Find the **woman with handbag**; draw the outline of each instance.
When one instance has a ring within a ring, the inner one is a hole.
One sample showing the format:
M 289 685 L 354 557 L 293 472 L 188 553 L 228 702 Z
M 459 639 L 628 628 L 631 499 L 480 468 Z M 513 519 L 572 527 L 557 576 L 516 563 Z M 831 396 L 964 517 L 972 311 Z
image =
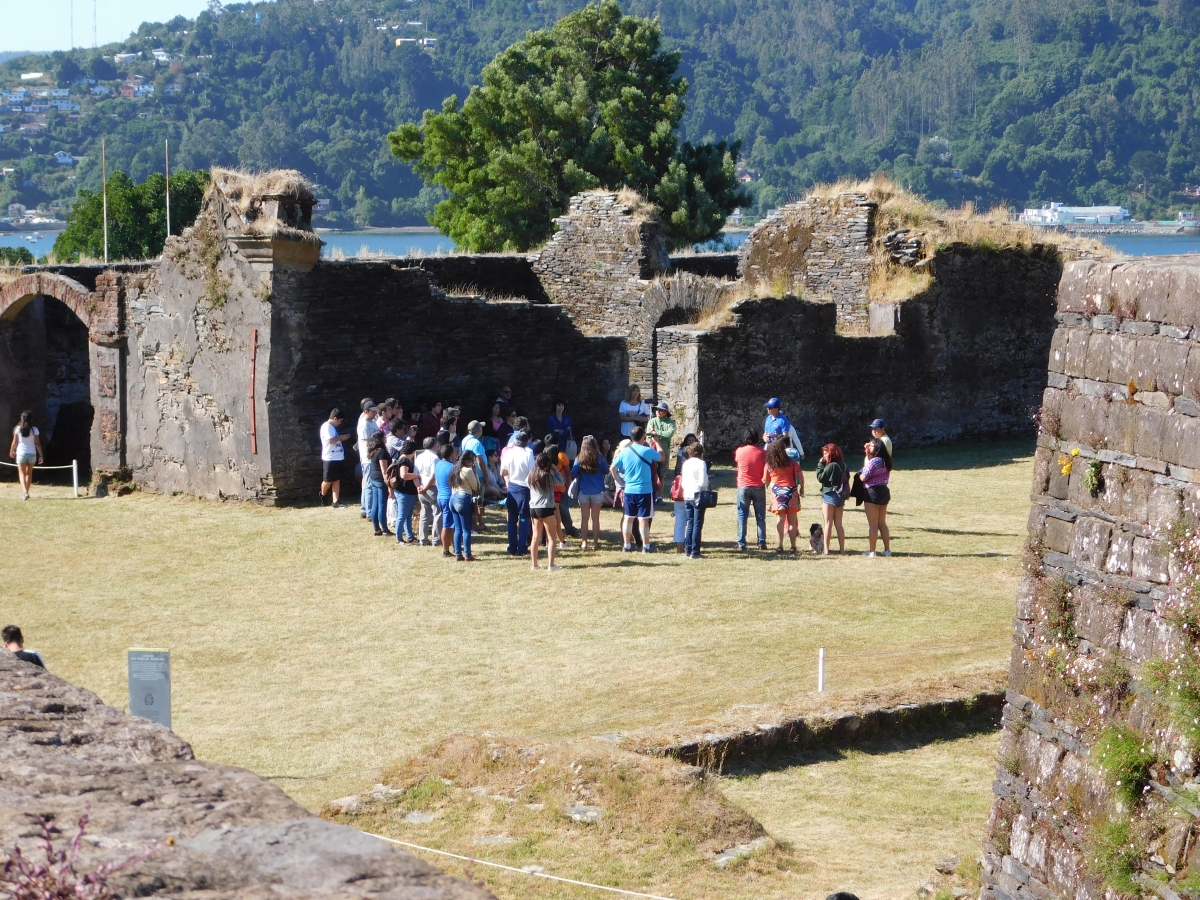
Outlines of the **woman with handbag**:
M 571 469 L 572 481 L 567 494 L 578 502 L 581 516 L 581 551 L 589 550 L 589 522 L 591 538 L 591 549 L 599 550 L 600 534 L 600 511 L 604 502 L 606 478 L 609 473 L 608 463 L 600 453 L 595 437 L 587 434 L 583 439 L 579 453 Z
M 876 556 L 877 539 L 882 538 L 884 549 L 882 555 L 890 558 L 890 532 L 886 521 L 887 507 L 890 501 L 890 489 L 888 485 L 892 468 L 892 460 L 883 441 L 879 439 L 872 439 L 864 444 L 865 464 L 860 474 L 866 495 L 864 507 L 869 527 L 869 550 L 862 555 L 870 557 Z
M 690 432 L 683 440 L 676 452 L 673 481 L 670 490 L 670 496 L 673 502 L 674 532 L 674 541 L 677 553 L 685 553 L 685 543 L 687 518 L 686 507 L 682 484 L 682 466 L 685 461 L 687 448 L 698 442 L 697 436 Z
M 703 445 L 698 441 L 687 446 L 685 452 L 686 458 L 681 468 L 681 487 L 684 498 L 686 523 L 684 540 L 686 559 L 701 559 L 701 538 L 705 510 L 710 504 L 708 495 L 712 493 L 709 489 L 708 467 L 703 458 L 704 452 Z
M 816 469 L 816 477 L 822 488 L 822 506 L 824 523 L 823 542 L 823 555 L 829 555 L 832 530 L 836 528 L 840 553 L 845 552 L 845 540 L 843 526 L 844 501 L 849 497 L 848 472 L 841 449 L 838 445 L 831 443 L 822 447 L 822 454 Z
M 803 492 L 804 482 L 803 473 L 798 462 L 788 455 L 790 440 L 785 436 L 774 440 L 767 449 L 764 479 L 767 484 L 767 495 L 769 503 L 769 510 L 777 515 L 777 528 L 779 543 L 776 553 L 783 553 L 785 527 L 790 539 L 792 555 L 797 553 L 798 515 L 801 508 L 800 498 Z

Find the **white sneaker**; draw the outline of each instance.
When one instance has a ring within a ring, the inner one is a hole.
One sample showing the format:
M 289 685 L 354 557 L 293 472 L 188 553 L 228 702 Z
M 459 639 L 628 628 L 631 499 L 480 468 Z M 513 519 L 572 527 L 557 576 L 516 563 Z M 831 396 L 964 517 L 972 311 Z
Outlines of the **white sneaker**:
M 24 501 L 28 501 L 30 498 L 30 494 L 27 492 L 25 492 L 22 499 Z
M 556 565 L 551 565 L 547 567 L 547 571 L 554 572 L 560 571 L 563 567 Z
M 876 551 L 866 551 L 862 553 L 862 556 L 867 557 L 876 557 Z
M 892 556 L 892 552 L 890 550 L 886 550 L 881 554 L 885 557 L 890 557 Z

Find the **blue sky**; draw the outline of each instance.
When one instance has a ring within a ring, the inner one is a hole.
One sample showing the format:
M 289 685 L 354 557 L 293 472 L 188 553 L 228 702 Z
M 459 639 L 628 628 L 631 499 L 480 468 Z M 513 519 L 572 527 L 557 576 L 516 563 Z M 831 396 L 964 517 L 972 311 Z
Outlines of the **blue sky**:
M 177 15 L 193 17 L 207 6 L 207 0 L 72 0 L 39 0 L 0 0 L 3 28 L 0 34 L 0 51 L 18 51 L 65 50 L 71 46 L 70 10 L 74 6 L 74 46 L 91 48 L 93 39 L 93 6 L 96 11 L 98 45 L 124 39 L 144 21 L 166 21 Z

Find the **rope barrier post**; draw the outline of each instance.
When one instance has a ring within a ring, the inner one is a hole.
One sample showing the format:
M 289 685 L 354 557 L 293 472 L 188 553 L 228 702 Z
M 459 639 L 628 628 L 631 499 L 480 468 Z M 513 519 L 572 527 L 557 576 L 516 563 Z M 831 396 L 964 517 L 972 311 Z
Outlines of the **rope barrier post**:
M 825 686 L 825 676 L 826 648 L 819 648 L 818 667 L 818 677 L 817 692 L 824 692 Z
M 73 458 L 71 467 L 72 469 L 73 485 L 75 498 L 79 498 L 79 477 L 78 460 Z

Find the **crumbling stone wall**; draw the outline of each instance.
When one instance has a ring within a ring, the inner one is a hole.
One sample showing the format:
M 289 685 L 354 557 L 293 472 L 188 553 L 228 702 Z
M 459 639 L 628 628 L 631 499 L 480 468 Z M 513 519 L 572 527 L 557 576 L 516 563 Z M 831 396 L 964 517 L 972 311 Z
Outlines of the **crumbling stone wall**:
M 1025 572 L 1018 595 L 1012 660 L 993 804 L 984 848 L 982 900 L 1148 894 L 1177 897 L 1172 883 L 1199 869 L 1195 724 L 1186 704 L 1175 703 L 1195 667 L 1195 630 L 1188 624 L 1195 580 L 1187 535 L 1195 531 L 1200 500 L 1200 265 L 1187 257 L 1070 263 L 1062 277 L 1036 456 Z
M 80 843 L 76 869 L 81 875 L 107 864 L 118 865 L 152 847 L 158 848 L 148 859 L 114 875 L 108 883 L 116 896 L 321 898 L 352 900 L 368 895 L 395 900 L 484 900 L 492 896 L 372 837 L 313 816 L 276 787 L 249 771 L 195 760 L 191 746 L 164 727 L 105 706 L 97 696 L 0 651 L 0 847 L 19 846 L 27 859 L 42 860 L 40 819 L 50 820 L 58 848 L 67 849 L 81 815 L 88 815 L 88 830 Z
M 847 192 L 831 197 L 812 196 L 781 207 L 754 228 L 741 249 L 738 273 L 750 285 L 766 284 L 776 295 L 795 294 L 814 302 L 835 304 L 839 334 L 864 335 L 870 332 L 868 283 L 872 260 L 870 246 L 877 206 L 861 193 Z
M 697 423 L 712 448 L 726 451 L 735 447 L 744 428 L 760 425 L 765 398 L 780 396 L 807 449 L 832 440 L 851 447 L 866 437 L 866 423 L 878 415 L 887 418 L 890 431 L 906 445 L 1030 434 L 1044 379 L 1040 372 L 1054 328 L 1054 295 L 1062 268 L 1058 257 L 1050 248 L 999 252 L 957 245 L 940 251 L 934 262 L 935 280 L 928 291 L 904 303 L 893 335 L 849 337 L 838 328 L 836 305 L 794 297 L 746 299 L 732 305 L 733 323 L 708 331 L 685 328 L 659 330 L 659 341 L 675 356 L 686 353 L 695 358 L 695 377 L 674 362 L 663 369 L 670 374 L 661 387 L 665 396 L 697 411 Z
M 362 396 L 399 398 L 409 411 L 416 401 L 438 399 L 461 407 L 464 427 L 469 419 L 487 416 L 499 386 L 512 385 L 516 410 L 529 418 L 538 436 L 545 433 L 555 397 L 567 400 L 577 434 L 615 434 L 619 428 L 615 412 L 623 396 L 628 365 L 624 340 L 586 336 L 560 306 L 518 300 L 495 302 L 478 297 L 449 297 L 432 288 L 427 273 L 402 261 L 323 261 L 309 273 L 296 273 L 277 281 L 272 303 L 272 354 L 268 402 L 275 481 L 279 499 L 308 498 L 320 476 L 318 429 L 334 405 L 345 409 L 352 424 Z

